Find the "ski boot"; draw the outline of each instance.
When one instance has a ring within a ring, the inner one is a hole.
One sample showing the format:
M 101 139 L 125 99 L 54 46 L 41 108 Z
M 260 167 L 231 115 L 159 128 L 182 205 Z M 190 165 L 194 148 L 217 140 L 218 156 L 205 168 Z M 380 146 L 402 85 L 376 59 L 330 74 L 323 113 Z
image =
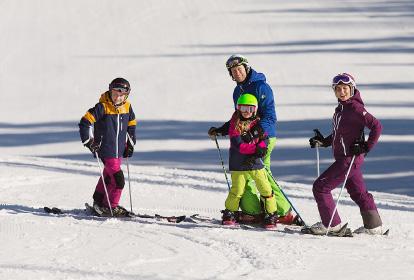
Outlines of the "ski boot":
M 296 218 L 292 213 L 290 210 L 286 215 L 282 216 L 279 217 L 277 221 L 279 223 L 287 225 L 292 225 L 294 222 Z
M 317 222 L 310 227 L 310 230 L 313 234 L 318 235 L 324 235 L 327 233 L 327 229 L 323 224 L 322 222 Z M 329 230 L 330 233 L 335 233 L 341 230 L 341 224 L 339 224 L 335 226 L 331 226 Z
M 235 213 L 227 209 L 226 209 L 222 211 L 222 224 L 225 225 L 229 225 L 231 226 L 236 224 L 236 220 Z
M 383 226 L 379 226 L 375 228 L 369 229 L 368 229 L 363 226 L 361 226 L 352 233 L 356 234 L 360 234 L 377 235 L 383 235 L 384 233 L 382 227 Z
M 271 213 L 273 214 L 266 213 L 264 219 L 264 228 L 267 229 L 272 229 L 276 228 L 277 217 L 276 213 Z
M 119 205 L 114 208 L 112 208 L 112 212 L 114 217 L 131 217 L 135 215 L 135 214 L 127 210 L 123 207 Z

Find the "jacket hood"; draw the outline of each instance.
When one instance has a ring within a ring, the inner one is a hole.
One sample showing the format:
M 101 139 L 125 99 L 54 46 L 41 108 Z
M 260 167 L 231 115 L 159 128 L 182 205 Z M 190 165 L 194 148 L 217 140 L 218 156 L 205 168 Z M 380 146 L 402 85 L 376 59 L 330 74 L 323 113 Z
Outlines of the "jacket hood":
M 109 91 L 105 91 L 107 92 L 102 93 L 99 99 L 99 102 L 102 103 L 108 103 L 112 104 L 112 100 L 111 100 L 109 95 Z

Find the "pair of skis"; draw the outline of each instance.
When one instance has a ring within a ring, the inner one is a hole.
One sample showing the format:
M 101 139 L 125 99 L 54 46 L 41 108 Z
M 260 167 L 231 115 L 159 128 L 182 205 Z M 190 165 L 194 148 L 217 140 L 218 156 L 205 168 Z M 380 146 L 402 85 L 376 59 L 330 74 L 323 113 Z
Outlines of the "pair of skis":
M 284 233 L 312 234 L 315 235 L 310 229 L 310 227 L 297 225 L 293 224 L 291 225 L 287 225 L 278 223 L 276 227 L 268 229 L 264 228 L 261 223 L 238 223 L 234 225 L 222 225 L 222 220 L 203 216 L 196 214 L 191 216 L 187 217 L 185 221 L 201 225 L 205 225 L 210 227 L 232 229 L 250 230 L 261 231 L 276 231 Z M 348 224 L 346 224 L 337 232 L 333 232 L 328 234 L 328 236 L 337 237 L 351 237 L 353 236 L 352 232 L 350 228 L 348 228 Z
M 74 210 L 70 211 L 66 211 L 56 207 L 43 207 L 44 211 L 49 214 L 74 216 L 75 215 L 82 215 L 95 217 L 102 218 L 111 218 L 111 216 L 104 216 L 96 212 L 94 208 L 85 202 L 85 210 L 80 211 L 77 214 Z M 119 217 L 115 217 L 113 218 L 126 219 L 132 219 L 136 218 L 147 219 L 152 219 L 160 221 L 166 221 L 172 223 L 179 223 L 183 221 L 187 216 L 164 216 L 156 214 L 155 215 L 141 214 L 136 214 L 129 211 L 125 216 Z
M 135 214 L 131 212 L 127 212 L 130 213 L 124 217 L 114 217 L 121 219 L 132 219 L 136 218 L 147 219 L 151 219 L 159 221 L 165 221 L 171 223 L 179 223 L 184 222 L 201 225 L 213 228 L 219 228 L 264 231 L 276 231 L 288 233 L 308 234 L 317 235 L 322 235 L 320 234 L 315 234 L 309 226 L 290 225 L 278 224 L 277 228 L 266 229 L 261 224 L 255 223 L 239 223 L 233 226 L 222 225 L 222 221 L 219 219 L 209 217 L 196 214 L 187 217 L 186 215 L 176 216 L 164 216 L 156 214 L 155 215 L 141 214 Z M 44 207 L 44 211 L 49 214 L 74 216 L 77 215 L 83 215 L 104 218 L 112 218 L 109 216 L 102 216 L 97 213 L 96 212 L 93 207 L 86 203 L 85 205 L 86 209 L 82 210 L 77 213 L 73 210 L 69 211 L 62 210 L 56 207 Z M 348 227 L 348 223 L 344 224 L 340 230 L 335 232 L 329 232 L 327 236 L 336 237 L 354 237 L 352 230 Z M 388 229 L 383 235 L 389 235 L 389 230 Z

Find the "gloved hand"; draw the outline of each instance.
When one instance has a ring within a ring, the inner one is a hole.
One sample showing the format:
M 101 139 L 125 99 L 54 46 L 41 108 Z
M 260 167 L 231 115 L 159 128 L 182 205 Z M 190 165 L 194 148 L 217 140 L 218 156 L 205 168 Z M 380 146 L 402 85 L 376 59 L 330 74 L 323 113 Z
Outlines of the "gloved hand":
M 254 155 L 259 158 L 263 158 L 266 155 L 267 151 L 267 147 L 261 147 L 257 145 L 256 148 L 255 154 Z
M 247 132 L 244 132 L 240 135 L 242 140 L 244 141 L 242 142 L 248 143 L 252 142 L 254 138 L 254 137 L 250 131 L 245 131 Z
M 361 154 L 367 154 L 369 152 L 367 144 L 365 141 L 361 142 L 362 141 L 358 141 L 353 144 L 352 145 L 350 149 L 351 154 L 357 156 Z
M 215 127 L 211 127 L 208 131 L 208 133 L 209 137 L 213 139 L 213 141 L 215 137 L 219 134 L 217 130 L 219 129 Z
M 96 152 L 99 151 L 101 144 L 101 142 L 98 143 L 94 141 L 94 138 L 90 138 L 90 140 L 85 144 L 83 145 L 86 147 L 95 155 Z
M 123 158 L 125 158 L 132 157 L 134 150 L 134 146 L 128 141 L 127 141 L 125 149 L 123 154 Z
M 267 137 L 266 136 L 264 133 L 264 131 L 260 124 L 257 124 L 254 126 L 248 131 L 241 134 L 241 137 L 244 142 L 249 143 L 253 141 L 255 139 L 263 140 Z
M 216 127 L 212 127 L 208 130 L 208 134 L 211 139 L 213 140 L 218 136 L 223 136 L 223 126 L 218 128 Z
M 309 139 L 309 141 L 311 148 L 315 148 L 317 146 L 324 147 L 324 141 L 325 139 L 318 129 L 314 129 L 315 135 L 315 136 Z
M 251 135 L 252 133 L 253 138 L 257 138 L 261 140 L 264 140 L 266 137 L 266 135 L 262 126 L 258 123 L 250 129 Z

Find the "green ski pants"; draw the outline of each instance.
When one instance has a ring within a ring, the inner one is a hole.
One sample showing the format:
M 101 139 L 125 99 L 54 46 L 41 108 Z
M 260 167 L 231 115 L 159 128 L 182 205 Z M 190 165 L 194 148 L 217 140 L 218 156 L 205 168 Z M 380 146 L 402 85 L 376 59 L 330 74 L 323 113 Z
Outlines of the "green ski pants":
M 263 212 L 260 201 L 258 191 L 255 184 L 254 180 L 248 179 L 246 183 L 245 190 L 243 195 L 240 201 L 240 207 L 243 212 L 249 214 L 254 215 L 259 214 Z M 277 211 L 277 216 L 283 216 L 287 214 L 290 210 L 290 205 L 282 193 L 279 186 L 277 184 L 267 172 L 268 171 L 264 170 L 273 191 L 276 199 Z M 276 143 L 276 137 L 269 138 L 269 142 L 266 155 L 263 160 L 266 168 L 270 171 L 271 154 Z

